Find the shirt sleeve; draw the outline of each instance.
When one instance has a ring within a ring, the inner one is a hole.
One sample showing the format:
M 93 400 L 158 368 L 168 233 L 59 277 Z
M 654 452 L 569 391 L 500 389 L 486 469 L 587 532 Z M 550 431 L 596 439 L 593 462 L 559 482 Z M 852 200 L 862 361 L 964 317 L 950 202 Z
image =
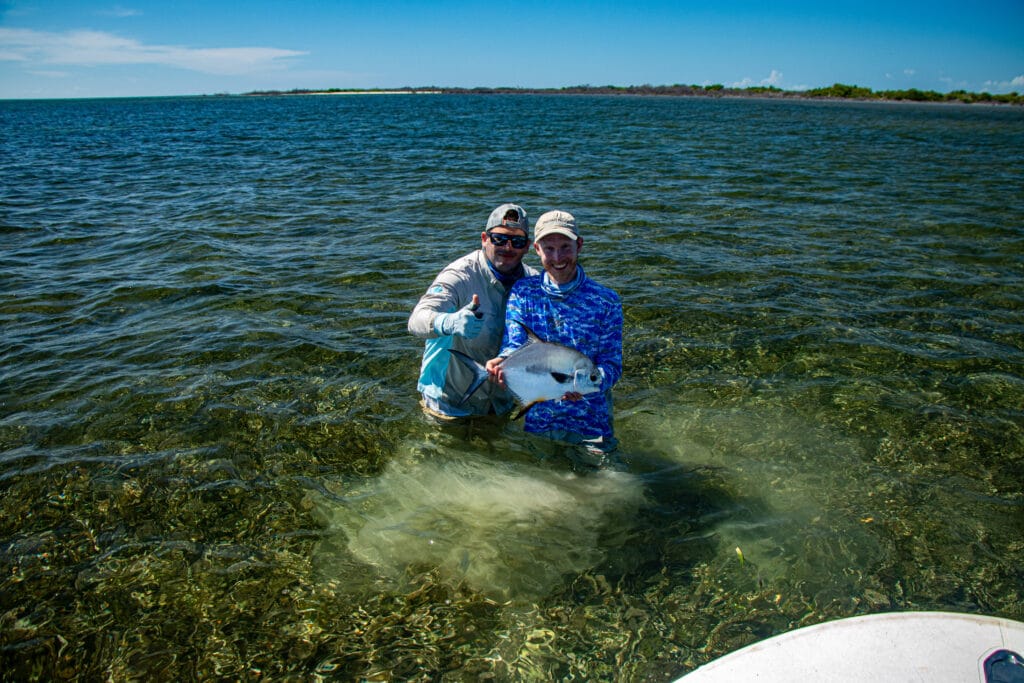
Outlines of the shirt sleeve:
M 526 343 L 527 335 L 522 325 L 524 312 L 524 306 L 528 304 L 528 299 L 524 298 L 520 280 L 513 286 L 506 306 L 505 325 L 503 335 L 502 344 L 498 354 L 501 357 L 506 357 Z
M 418 338 L 431 338 L 439 336 L 434 332 L 434 320 L 438 313 L 445 312 L 451 312 L 457 310 L 458 295 L 454 284 L 446 271 L 442 271 L 419 300 L 411 313 L 407 326 L 409 332 Z
M 622 343 L 623 313 L 621 300 L 616 298 L 611 306 L 606 319 L 606 323 L 602 325 L 602 338 L 598 346 L 599 350 L 597 356 L 592 359 L 598 367 L 602 369 L 605 377 L 603 389 L 607 390 L 614 386 L 621 377 L 622 373 Z

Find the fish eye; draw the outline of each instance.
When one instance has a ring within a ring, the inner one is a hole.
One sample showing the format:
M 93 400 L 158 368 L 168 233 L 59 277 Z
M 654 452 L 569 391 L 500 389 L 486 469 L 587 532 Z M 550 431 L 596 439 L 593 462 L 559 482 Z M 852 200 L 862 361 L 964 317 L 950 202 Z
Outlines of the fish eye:
M 598 380 L 599 376 L 595 373 L 590 375 L 590 381 L 596 383 Z

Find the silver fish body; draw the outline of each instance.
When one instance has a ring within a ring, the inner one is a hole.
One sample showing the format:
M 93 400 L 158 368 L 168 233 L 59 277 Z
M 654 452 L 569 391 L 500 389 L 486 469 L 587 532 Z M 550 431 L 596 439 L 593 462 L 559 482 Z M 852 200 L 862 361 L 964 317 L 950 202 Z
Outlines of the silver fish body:
M 537 402 L 560 399 L 567 393 L 589 394 L 600 391 L 602 376 L 595 364 L 586 356 L 575 349 L 556 343 L 542 341 L 530 330 L 524 326 L 528 336 L 528 342 L 505 358 L 501 365 L 505 384 L 520 406 L 519 417 Z M 489 377 L 485 367 L 468 356 L 456 350 L 448 351 L 474 371 L 475 379 L 460 401 L 464 402 Z

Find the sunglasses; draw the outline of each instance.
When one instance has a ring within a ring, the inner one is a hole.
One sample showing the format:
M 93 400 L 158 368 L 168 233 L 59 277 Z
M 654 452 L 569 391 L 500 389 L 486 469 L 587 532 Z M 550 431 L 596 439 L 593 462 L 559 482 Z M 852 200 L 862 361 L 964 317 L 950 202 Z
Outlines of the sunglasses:
M 527 247 L 529 243 L 529 238 L 525 236 L 515 236 L 495 233 L 487 231 L 486 233 L 490 239 L 491 243 L 497 246 L 504 246 L 509 242 L 514 249 L 523 249 Z

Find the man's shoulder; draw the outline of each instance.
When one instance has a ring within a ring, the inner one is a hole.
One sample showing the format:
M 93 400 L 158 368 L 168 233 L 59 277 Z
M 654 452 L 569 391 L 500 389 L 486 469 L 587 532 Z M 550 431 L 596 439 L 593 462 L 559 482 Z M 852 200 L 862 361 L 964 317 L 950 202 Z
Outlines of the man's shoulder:
M 534 273 L 526 275 L 515 282 L 512 288 L 512 292 L 520 292 L 536 290 L 540 290 L 542 283 L 542 274 L 535 271 Z
M 453 261 L 443 268 L 441 272 L 438 274 L 438 278 L 464 279 L 468 278 L 477 273 L 481 272 L 482 266 L 480 260 L 480 251 L 473 251 Z
M 618 293 L 610 287 L 599 283 L 588 276 L 584 283 L 585 290 L 588 296 L 596 298 L 614 304 L 621 304 L 621 299 Z
M 480 250 L 475 250 L 466 254 L 450 263 L 447 268 L 463 270 L 472 269 L 479 269 L 485 264 L 482 258 L 482 254 Z

